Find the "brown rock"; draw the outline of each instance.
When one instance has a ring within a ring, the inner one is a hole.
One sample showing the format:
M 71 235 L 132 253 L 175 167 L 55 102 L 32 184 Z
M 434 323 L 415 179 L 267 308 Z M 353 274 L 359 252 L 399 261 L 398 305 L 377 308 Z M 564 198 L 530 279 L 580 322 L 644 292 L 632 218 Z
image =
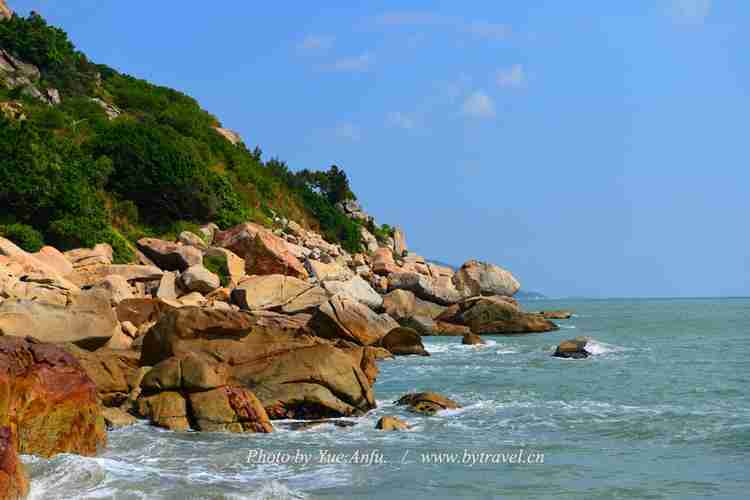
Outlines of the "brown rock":
M 214 246 L 228 249 L 242 259 L 246 259 L 251 254 L 254 240 L 256 235 L 261 232 L 267 232 L 267 229 L 255 223 L 244 223 L 226 230 L 216 232 L 214 236 Z
M 13 16 L 13 12 L 7 5 L 5 1 L 6 0 L 0 0 L 0 20 L 10 18 Z
M 139 354 L 133 351 L 112 350 L 105 348 L 92 352 L 79 348 L 72 344 L 63 344 L 59 346 L 75 358 L 88 377 L 92 380 L 95 385 L 98 398 L 104 406 L 110 407 L 119 406 L 125 401 L 132 390 L 140 385 L 141 374 L 139 368 Z
M 462 408 L 456 402 L 439 394 L 430 392 L 418 393 L 407 394 L 394 403 L 398 405 L 408 405 L 412 411 L 429 415 L 433 415 L 439 411 L 447 409 L 453 409 Z
M 571 318 L 573 314 L 571 311 L 561 310 L 556 310 L 552 311 L 542 311 L 538 313 L 546 319 L 566 320 Z
M 0 498 L 10 500 L 16 500 L 26 498 L 29 492 L 29 482 L 28 475 L 23 464 L 19 458 L 16 446 L 16 442 L 17 438 L 13 436 L 9 426 L 0 427 Z M 2 9 L 4 6 L 0 1 L 0 20 L 2 17 Z
M 128 426 L 135 424 L 137 421 L 135 417 L 121 409 L 117 408 L 105 408 L 101 411 L 108 430 L 111 430 Z
M 146 265 L 121 265 L 113 264 L 111 265 L 96 265 L 77 268 L 69 277 L 70 281 L 81 287 L 92 286 L 111 275 L 115 275 L 120 276 L 130 283 L 159 282 L 164 272 L 157 267 Z
M 96 387 L 73 356 L 58 347 L 13 337 L 0 337 L 0 427 L 9 427 L 14 430 L 15 445 L 19 453 L 50 457 L 60 453 L 75 453 L 83 455 L 93 455 L 106 444 L 105 426 L 96 397 Z
M 212 247 L 206 251 L 206 257 L 213 258 L 219 258 L 224 260 L 229 276 L 229 281 L 228 285 L 235 288 L 246 275 L 245 269 L 246 265 L 244 259 L 238 256 L 230 250 L 224 248 Z
M 100 244 L 91 249 L 76 249 L 64 252 L 64 256 L 71 264 L 74 269 L 84 268 L 90 266 L 108 265 L 112 264 L 113 258 L 113 250 L 109 244 Z
M 153 238 L 143 238 L 137 241 L 137 247 L 143 254 L 157 265 L 160 269 L 168 271 L 186 271 L 189 267 L 203 263 L 203 253 L 197 248 L 170 242 Z
M 567 340 L 560 343 L 553 355 L 554 357 L 578 359 L 588 358 L 592 354 L 585 348 L 591 339 L 588 337 L 576 337 L 575 339 Z
M 81 296 L 75 303 L 65 307 L 33 301 L 9 299 L 0 304 L 0 333 L 7 336 L 22 337 L 32 336 L 44 342 L 73 342 L 82 347 L 93 350 L 106 344 L 119 328 L 117 319 L 108 302 L 96 297 L 85 297 Z
M 255 393 L 272 418 L 316 418 L 362 414 L 375 406 L 372 390 L 365 375 L 352 358 L 341 350 L 310 335 L 306 327 L 295 318 L 271 313 L 228 312 L 186 307 L 171 312 L 162 318 L 147 334 L 142 346 L 141 365 L 153 365 L 172 356 L 181 357 L 191 354 L 205 360 L 213 360 L 227 366 L 231 380 Z
M 148 298 L 135 298 L 121 301 L 116 308 L 117 319 L 121 322 L 129 322 L 138 328 L 145 324 L 156 322 L 166 313 L 176 308 L 175 305 L 171 304 L 160 299 Z
M 464 323 L 470 326 L 473 333 L 480 334 L 512 334 L 546 332 L 559 329 L 556 325 L 537 314 L 520 312 L 516 306 L 493 297 L 487 297 L 469 301 L 461 307 L 467 307 L 461 316 Z
M 328 300 L 328 294 L 319 286 L 289 276 L 277 275 L 251 276 L 242 280 L 238 287 L 233 290 L 232 297 L 234 303 L 247 310 L 280 310 L 286 313 L 291 314 L 307 311 L 313 311 L 321 304 Z
M 462 345 L 480 345 L 485 344 L 484 340 L 478 335 L 471 333 L 467 333 L 463 335 Z
M 277 236 L 267 231 L 257 233 L 248 253 L 244 256 L 246 264 L 246 272 L 251 275 L 255 274 L 260 275 L 279 274 L 291 276 L 302 279 L 306 279 L 308 274 L 304 266 L 289 249 L 286 242 Z
M 394 326 L 388 320 L 378 315 L 366 306 L 346 296 L 337 295 L 319 307 L 318 311 L 313 316 L 310 327 L 320 337 L 330 339 L 345 339 L 360 345 L 374 345 Z
M 106 277 L 86 290 L 87 293 L 96 293 L 100 296 L 106 298 L 112 306 L 115 306 L 124 300 L 134 298 L 133 289 L 124 277 L 117 275 L 111 275 Z
M 375 274 L 387 276 L 393 273 L 401 272 L 402 270 L 394 261 L 392 252 L 390 248 L 382 247 L 375 251 L 372 257 L 372 269 Z
M 390 416 L 384 416 L 379 419 L 376 425 L 376 429 L 380 430 L 389 431 L 396 431 L 407 430 L 411 427 L 407 423 L 400 419 L 396 417 Z
M 191 393 L 189 396 L 190 406 L 197 430 L 206 431 L 250 432 L 269 433 L 274 430 L 266 411 L 261 403 L 251 391 L 241 387 L 221 387 L 207 391 Z
M 497 266 L 487 263 L 474 260 L 470 260 L 463 264 L 459 271 L 455 273 L 452 278 L 455 287 L 467 297 L 483 295 L 496 295 L 513 296 L 520 288 L 520 284 L 511 273 Z
M 464 295 L 455 288 L 451 283 L 441 282 L 434 278 L 417 273 L 402 272 L 389 275 L 389 290 L 401 289 L 410 291 L 416 295 L 417 297 L 430 302 L 446 306 L 456 303 L 463 299 Z
M 67 276 L 73 272 L 73 266 L 63 253 L 53 247 L 45 246 L 31 256 L 44 263 L 53 269 L 61 276 Z
M 393 329 L 380 340 L 380 346 L 385 348 L 394 355 L 414 355 L 429 356 L 429 352 L 426 351 L 419 335 L 416 331 L 410 328 L 400 327 Z
M 137 411 L 142 417 L 147 418 L 156 426 L 165 428 L 175 431 L 186 431 L 190 429 L 188 418 L 187 403 L 185 399 L 179 392 L 171 391 L 165 391 L 152 395 L 139 397 L 137 401 Z
M 207 294 L 219 288 L 221 285 L 219 276 L 207 270 L 203 265 L 198 264 L 190 267 L 180 274 L 180 285 L 185 291 L 192 292 L 197 292 L 203 294 Z

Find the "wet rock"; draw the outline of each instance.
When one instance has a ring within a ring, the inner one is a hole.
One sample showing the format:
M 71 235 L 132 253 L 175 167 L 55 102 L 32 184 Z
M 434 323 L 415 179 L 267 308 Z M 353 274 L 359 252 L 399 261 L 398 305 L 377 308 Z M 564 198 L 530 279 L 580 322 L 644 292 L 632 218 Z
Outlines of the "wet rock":
M 414 330 L 410 328 L 399 327 L 392 330 L 381 339 L 379 345 L 387 350 L 396 356 L 405 355 L 414 355 L 429 356 L 430 354 L 426 350 L 421 340 L 421 336 Z
M 462 340 L 462 345 L 480 345 L 485 344 L 484 340 L 480 336 L 473 333 L 465 333 Z
M 24 465 L 20 459 L 17 452 L 16 443 L 17 438 L 13 436 L 10 426 L 0 427 L 0 498 L 8 500 L 19 500 L 25 498 L 29 492 L 29 479 Z M 2 9 L 4 6 L 0 1 L 0 17 L 2 14 Z
M 553 355 L 554 357 L 576 359 L 583 359 L 588 357 L 592 354 L 586 348 L 588 343 L 591 339 L 588 337 L 576 337 L 575 339 L 565 340 L 560 343 Z
M 541 311 L 537 314 L 539 314 L 546 319 L 566 320 L 571 318 L 573 314 L 571 311 L 563 310 L 555 310 L 553 311 Z
M 410 428 L 409 424 L 405 422 L 397 417 L 391 416 L 384 416 L 379 419 L 376 425 L 376 429 L 380 430 L 389 431 L 396 431 L 407 430 Z
M 102 413 L 107 429 L 112 430 L 132 425 L 136 423 L 137 419 L 132 415 L 118 408 L 103 408 Z
M 127 399 L 130 392 L 140 385 L 142 374 L 139 368 L 139 353 L 132 351 L 113 350 L 105 348 L 99 349 L 93 352 L 82 349 L 72 344 L 63 344 L 58 346 L 75 358 L 88 377 L 92 380 L 96 388 L 97 398 L 105 407 L 118 407 Z
M 220 387 L 207 391 L 190 393 L 188 397 L 190 403 L 192 418 L 195 423 L 196 430 L 204 431 L 243 432 L 270 433 L 274 429 L 267 414 L 261 403 L 251 391 L 241 387 Z
M 407 405 L 411 411 L 428 415 L 433 415 L 439 411 L 449 409 L 453 409 L 462 408 L 456 402 L 439 394 L 430 392 L 417 393 L 407 394 L 394 403 L 398 405 Z
M 0 426 L 14 429 L 15 444 L 19 453 L 50 457 L 60 453 L 74 453 L 84 455 L 95 455 L 106 443 L 105 426 L 97 400 L 95 385 L 74 357 L 56 346 L 8 336 L 0 338 L 0 395 Z
M 165 391 L 152 395 L 139 397 L 137 401 L 137 410 L 139 415 L 150 420 L 154 425 L 174 431 L 186 431 L 190 429 L 186 399 L 179 392 L 173 391 Z

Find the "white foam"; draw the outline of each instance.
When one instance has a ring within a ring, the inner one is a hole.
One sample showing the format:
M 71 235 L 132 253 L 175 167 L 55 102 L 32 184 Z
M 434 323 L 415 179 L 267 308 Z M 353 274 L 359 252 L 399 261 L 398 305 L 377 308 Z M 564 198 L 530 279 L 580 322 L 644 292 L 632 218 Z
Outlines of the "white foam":
M 304 499 L 309 497 L 305 493 L 291 489 L 280 482 L 274 480 L 262 484 L 259 490 L 247 497 L 244 497 L 254 500 L 275 500 L 280 499 L 284 500 L 289 499 Z
M 604 354 L 617 352 L 621 352 L 626 350 L 626 348 L 614 345 L 603 343 L 594 340 L 590 340 L 586 343 L 585 350 L 593 355 L 600 355 Z

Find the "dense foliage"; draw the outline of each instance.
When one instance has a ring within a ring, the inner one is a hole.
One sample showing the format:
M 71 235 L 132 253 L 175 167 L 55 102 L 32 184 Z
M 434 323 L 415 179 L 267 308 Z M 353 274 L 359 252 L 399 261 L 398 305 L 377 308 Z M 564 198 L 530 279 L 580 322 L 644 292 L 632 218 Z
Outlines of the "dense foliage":
M 0 23 L 0 46 L 24 62 L 35 64 L 41 72 L 38 88 L 57 88 L 63 96 L 63 103 L 54 107 L 25 96 L 17 90 L 0 88 L 0 101 L 14 100 L 22 103 L 27 120 L 10 120 L 0 115 L 0 226 L 32 249 L 45 243 L 65 248 L 108 242 L 113 245 L 118 261 L 132 258 L 132 241 L 140 236 L 172 234 L 177 225 L 216 222 L 222 229 L 250 219 L 268 225 L 274 215 L 291 218 L 354 251 L 361 249 L 360 227 L 335 208 L 336 203 L 353 197 L 346 174 L 335 165 L 325 172 L 294 172 L 278 159 L 263 160 L 261 149 L 248 150 L 244 144 L 233 145 L 214 129 L 221 124 L 186 94 L 122 74 L 106 66 L 93 64 L 71 44 L 65 32 L 49 25 L 38 15 L 33 13 L 27 18 L 16 16 Z M 121 112 L 120 116 L 110 120 L 101 104 L 105 102 Z

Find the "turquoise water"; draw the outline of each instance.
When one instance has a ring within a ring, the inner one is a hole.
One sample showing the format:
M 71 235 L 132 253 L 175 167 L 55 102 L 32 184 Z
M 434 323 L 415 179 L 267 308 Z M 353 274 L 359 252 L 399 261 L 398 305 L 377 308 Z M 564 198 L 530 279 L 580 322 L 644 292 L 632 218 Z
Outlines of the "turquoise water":
M 270 435 L 177 434 L 141 425 L 111 433 L 108 451 L 98 458 L 63 456 L 50 460 L 27 458 L 32 476 L 32 498 L 321 498 L 444 499 L 461 498 L 749 498 L 750 492 L 750 299 L 696 300 L 665 300 L 535 301 L 526 304 L 527 309 L 571 308 L 578 314 L 558 332 L 510 337 L 487 337 L 487 347 L 462 346 L 457 338 L 426 338 L 430 358 L 408 357 L 382 363 L 375 391 L 380 407 L 348 429 L 327 424 L 301 432 L 282 428 Z M 524 453 L 541 452 L 545 463 L 422 464 L 422 453 L 491 453 L 512 453 L 522 448 Z M 440 391 L 465 407 L 433 417 L 413 416 L 390 402 L 405 393 L 426 390 Z M 599 354 L 585 360 L 560 360 L 549 356 L 560 341 L 582 334 L 595 338 Z M 248 453 L 308 453 L 312 458 L 309 464 L 248 464 Z M 320 463 L 320 451 L 350 455 L 359 450 L 382 464 Z M 414 425 L 410 432 L 389 433 L 373 430 L 381 415 L 397 415 Z

